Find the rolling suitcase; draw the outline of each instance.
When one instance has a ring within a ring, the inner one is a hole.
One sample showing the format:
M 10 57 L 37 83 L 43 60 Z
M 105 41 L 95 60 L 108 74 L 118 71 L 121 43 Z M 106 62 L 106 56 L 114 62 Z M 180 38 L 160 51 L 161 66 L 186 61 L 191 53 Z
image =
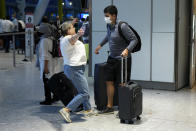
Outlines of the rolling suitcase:
M 77 93 L 77 91 L 74 87 L 74 86 L 71 81 L 67 78 L 63 72 L 62 72 L 55 74 L 50 78 L 48 82 L 49 88 L 50 88 L 52 93 L 66 106 L 67 106 L 67 105 L 74 97 Z
M 127 80 L 127 58 L 125 58 L 125 81 L 123 81 L 123 60 L 124 58 L 122 56 L 121 63 L 121 83 L 125 83 L 124 84 L 120 86 L 118 90 L 119 90 L 119 114 L 120 122 L 123 123 L 129 122 L 127 123 L 132 124 L 134 123 L 133 120 L 135 117 L 138 120 L 140 120 L 140 116 L 142 113 L 142 97 L 143 97 L 142 93 L 142 89 L 137 83 L 129 81 L 128 83 Z
M 106 63 L 98 63 L 100 64 L 95 64 L 94 75 L 94 97 L 95 103 L 97 107 L 98 110 L 102 110 L 106 109 L 107 105 L 107 93 L 106 82 L 104 77 L 104 73 L 105 73 L 104 69 L 106 65 Z M 115 86 L 115 93 L 114 96 L 113 105 L 116 106 L 118 105 L 118 88 L 116 88 L 117 87 L 119 86 Z

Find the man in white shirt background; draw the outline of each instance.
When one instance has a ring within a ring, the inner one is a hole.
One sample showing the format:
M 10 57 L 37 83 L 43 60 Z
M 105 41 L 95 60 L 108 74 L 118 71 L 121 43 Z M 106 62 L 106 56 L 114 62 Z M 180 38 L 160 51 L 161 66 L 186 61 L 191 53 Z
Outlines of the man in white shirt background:
M 43 17 L 42 22 L 39 28 L 39 32 L 43 33 L 43 34 L 40 40 L 39 45 L 39 53 L 40 71 L 40 78 L 43 79 L 44 84 L 45 100 L 39 103 L 42 105 L 49 105 L 58 100 L 56 96 L 52 96 L 54 97 L 52 99 L 50 88 L 49 90 L 48 83 L 48 79 L 53 75 L 62 71 L 63 71 L 63 65 L 61 61 L 63 61 L 62 58 L 53 58 L 51 53 L 49 52 L 52 52 L 53 44 L 53 39 L 51 35 L 50 37 L 51 28 L 48 26 L 51 26 L 48 21 L 47 17 Z
M 14 25 L 12 21 L 11 22 L 8 16 L 7 16 L 6 20 L 3 20 L 2 23 L 2 32 L 5 33 L 9 33 L 14 31 Z M 12 41 L 12 35 L 7 35 L 5 38 L 5 52 L 8 53 L 9 52 L 10 44 Z

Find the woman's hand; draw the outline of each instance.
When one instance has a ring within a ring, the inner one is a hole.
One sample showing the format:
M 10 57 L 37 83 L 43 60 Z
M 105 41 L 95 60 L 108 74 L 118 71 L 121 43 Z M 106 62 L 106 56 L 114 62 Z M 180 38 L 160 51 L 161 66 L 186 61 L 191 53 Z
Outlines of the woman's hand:
M 81 28 L 82 29 L 78 30 L 77 35 L 79 35 L 79 37 L 83 35 L 84 35 L 84 30 Z
M 75 23 L 77 23 L 78 19 L 79 18 L 74 18 L 72 21 L 72 24 L 74 27 Z

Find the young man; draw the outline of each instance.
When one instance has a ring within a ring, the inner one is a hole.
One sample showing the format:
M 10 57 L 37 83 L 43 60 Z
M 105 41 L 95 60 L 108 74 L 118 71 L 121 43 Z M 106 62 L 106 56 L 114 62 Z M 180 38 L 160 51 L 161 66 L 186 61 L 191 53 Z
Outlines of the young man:
M 130 80 L 131 68 L 131 53 L 133 48 L 134 48 L 138 41 L 135 35 L 132 30 L 128 27 L 128 25 L 124 23 L 121 25 L 121 29 L 123 33 L 127 40 L 131 41 L 128 43 L 120 36 L 118 31 L 118 27 L 120 20 L 117 19 L 117 15 L 118 13 L 117 9 L 114 5 L 110 5 L 104 9 L 105 21 L 107 25 L 107 34 L 103 41 L 99 44 L 95 50 L 95 54 L 98 54 L 101 47 L 105 45 L 107 42 L 109 43 L 110 55 L 109 55 L 105 69 L 106 76 L 107 94 L 108 100 L 107 104 L 107 108 L 100 113 L 113 113 L 114 109 L 113 108 L 113 98 L 115 89 L 114 84 L 115 83 L 116 83 L 120 84 L 121 78 L 121 56 L 126 57 L 128 57 L 127 66 L 127 80 Z

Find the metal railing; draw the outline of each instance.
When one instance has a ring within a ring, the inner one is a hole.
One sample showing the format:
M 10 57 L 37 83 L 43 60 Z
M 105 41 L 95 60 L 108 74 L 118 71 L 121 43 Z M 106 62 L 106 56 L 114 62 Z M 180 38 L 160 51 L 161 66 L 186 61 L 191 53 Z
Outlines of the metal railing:
M 15 36 L 18 35 L 26 34 L 28 32 L 7 32 L 5 33 L 0 33 L 0 36 L 12 36 L 13 50 L 13 66 L 16 67 L 16 56 L 15 51 L 16 53 L 15 42 Z M 32 60 L 32 55 L 30 52 L 30 60 Z M 36 31 L 33 32 L 36 33 Z M 25 56 L 26 58 L 26 53 Z M 25 45 L 26 47 L 26 44 Z M 30 47 L 31 49 L 31 46 Z

